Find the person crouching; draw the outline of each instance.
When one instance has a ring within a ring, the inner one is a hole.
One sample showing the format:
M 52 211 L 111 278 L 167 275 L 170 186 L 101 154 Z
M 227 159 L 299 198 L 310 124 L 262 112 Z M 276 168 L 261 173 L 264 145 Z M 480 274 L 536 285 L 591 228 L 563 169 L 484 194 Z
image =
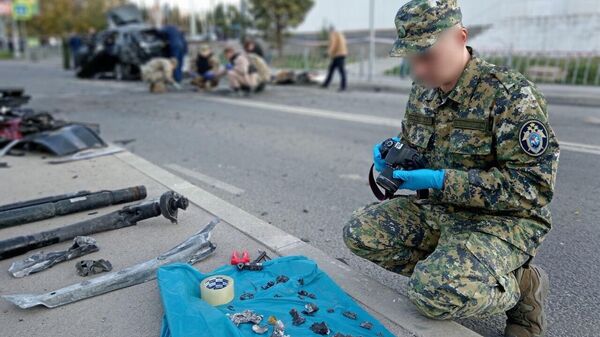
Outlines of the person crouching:
M 141 70 L 142 80 L 149 83 L 149 89 L 151 93 L 163 93 L 167 91 L 167 85 L 170 84 L 178 87 L 173 77 L 173 71 L 177 65 L 177 60 L 174 58 L 153 58 L 145 64 L 141 66 Z
M 212 48 L 206 44 L 201 44 L 199 52 L 195 61 L 195 67 L 196 77 L 192 79 L 192 83 L 200 89 L 203 90 L 209 90 L 219 85 L 219 70 L 220 66 L 219 61 L 213 52 Z

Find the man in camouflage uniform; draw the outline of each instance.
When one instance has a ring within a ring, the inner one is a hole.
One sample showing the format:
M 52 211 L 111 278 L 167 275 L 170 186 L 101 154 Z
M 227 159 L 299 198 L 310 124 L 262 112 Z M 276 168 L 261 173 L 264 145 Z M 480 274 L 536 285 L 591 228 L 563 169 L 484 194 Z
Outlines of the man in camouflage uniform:
M 177 88 L 179 88 L 179 86 L 173 77 L 173 72 L 177 64 L 177 60 L 174 58 L 167 58 L 157 57 L 159 58 L 154 58 L 142 65 L 140 70 L 141 72 L 142 80 L 149 83 L 149 89 L 151 93 L 163 93 L 167 91 L 167 85 L 171 84 Z
M 390 55 L 409 58 L 416 79 L 410 95 L 399 139 L 423 153 L 429 168 L 409 171 L 394 170 L 394 177 L 404 180 L 399 188 L 413 190 L 430 189 L 429 198 L 420 200 L 413 196 L 399 197 L 358 209 L 344 228 L 344 241 L 352 252 L 389 270 L 410 277 L 408 295 L 419 311 L 428 317 L 436 319 L 483 317 L 506 312 L 508 318 L 504 336 L 519 337 L 542 336 L 546 327 L 543 305 L 549 289 L 548 276 L 542 269 L 529 263 L 551 227 L 550 202 L 552 198 L 559 154 L 558 143 L 549 124 L 545 100 L 532 83 L 519 73 L 498 67 L 476 57 L 466 42 L 468 33 L 461 23 L 461 12 L 455 0 L 414 0 L 401 7 L 396 16 L 398 38 Z M 380 171 L 385 167 L 378 144 L 374 149 L 375 167 Z

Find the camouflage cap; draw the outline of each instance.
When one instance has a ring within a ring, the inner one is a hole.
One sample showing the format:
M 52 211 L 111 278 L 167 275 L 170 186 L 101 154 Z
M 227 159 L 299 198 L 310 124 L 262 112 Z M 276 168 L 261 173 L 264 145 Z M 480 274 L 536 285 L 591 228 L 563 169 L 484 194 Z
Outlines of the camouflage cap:
M 426 50 L 436 42 L 441 32 L 461 22 L 462 18 L 462 14 L 456 0 L 411 0 L 400 8 L 397 13 L 395 18 L 395 22 L 398 38 L 394 44 L 389 56 L 396 57 L 403 57 L 409 54 L 420 53 Z

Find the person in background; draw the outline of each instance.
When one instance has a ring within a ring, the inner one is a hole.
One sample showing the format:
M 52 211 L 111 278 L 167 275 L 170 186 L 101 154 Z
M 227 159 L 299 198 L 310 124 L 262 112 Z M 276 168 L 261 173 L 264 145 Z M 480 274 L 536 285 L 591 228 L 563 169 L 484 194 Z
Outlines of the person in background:
M 149 83 L 149 89 L 151 93 L 163 93 L 167 91 L 167 85 L 171 84 L 177 87 L 177 84 L 173 78 L 174 70 L 178 66 L 178 61 L 174 58 L 162 58 L 153 58 L 145 64 L 141 66 L 141 70 L 142 80 Z
M 195 61 L 195 70 L 196 76 L 191 82 L 200 89 L 204 89 L 209 90 L 217 86 L 219 82 L 219 72 L 220 64 L 211 47 L 207 44 L 202 44 L 200 47 L 199 52 Z
M 266 59 L 265 58 L 264 52 L 261 46 L 257 42 L 257 41 L 251 38 L 247 38 L 244 42 L 244 49 L 248 54 L 252 53 L 257 55 L 261 57 L 262 59 Z
M 228 61 L 228 63 L 225 68 L 225 72 L 232 90 L 237 93 L 243 92 L 246 96 L 257 87 L 258 75 L 255 67 L 251 65 L 251 63 L 248 57 L 245 53 L 235 51 L 235 49 L 231 46 L 226 46 L 223 52 L 224 56 Z
M 188 51 L 188 47 L 185 38 L 184 34 L 176 27 L 172 25 L 166 25 L 161 31 L 167 39 L 169 43 L 168 51 L 168 57 L 175 58 L 177 61 L 177 66 L 174 70 L 174 75 L 173 73 L 174 80 L 179 84 L 183 78 L 183 74 L 182 70 L 184 58 Z
M 244 49 L 248 57 L 252 67 L 254 67 L 258 73 L 257 86 L 255 90 L 257 92 L 263 91 L 267 84 L 271 79 L 271 71 L 265 60 L 262 48 L 252 39 L 246 39 L 244 45 Z
M 329 41 L 328 54 L 331 59 L 326 80 L 322 85 L 323 89 L 328 87 L 333 77 L 333 73 L 336 69 L 339 71 L 341 79 L 339 91 L 344 91 L 346 88 L 346 82 L 345 59 L 348 53 L 346 40 L 343 34 L 332 27 L 330 28 Z
M 83 44 L 83 40 L 82 39 L 77 33 L 73 32 L 70 36 L 68 40 L 69 50 L 72 56 L 73 64 L 74 68 L 78 68 L 79 64 L 77 55 L 79 51 Z

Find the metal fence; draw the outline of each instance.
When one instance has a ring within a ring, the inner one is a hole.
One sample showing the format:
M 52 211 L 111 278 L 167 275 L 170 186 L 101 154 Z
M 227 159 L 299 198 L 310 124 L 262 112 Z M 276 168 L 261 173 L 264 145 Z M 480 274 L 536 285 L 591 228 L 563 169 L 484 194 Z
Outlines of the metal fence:
M 536 52 L 532 51 L 518 52 L 494 51 L 479 51 L 479 56 L 484 59 L 494 64 L 508 67 L 518 71 L 534 82 L 540 83 L 575 85 L 600 86 L 600 53 L 590 52 Z M 407 64 L 390 69 L 386 75 L 406 77 L 409 76 L 410 68 Z

